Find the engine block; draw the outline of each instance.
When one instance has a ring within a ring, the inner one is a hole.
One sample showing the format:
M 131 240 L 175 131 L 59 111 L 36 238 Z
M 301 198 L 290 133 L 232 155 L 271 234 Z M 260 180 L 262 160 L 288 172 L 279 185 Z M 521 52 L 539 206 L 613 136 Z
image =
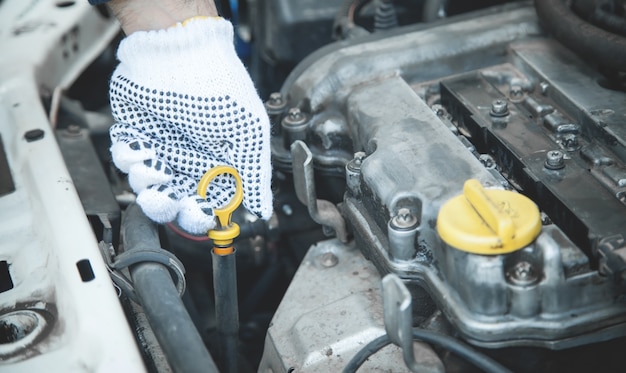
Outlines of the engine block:
M 457 331 L 469 342 L 484 347 L 532 346 L 561 349 L 626 335 L 626 304 L 623 299 L 622 260 L 626 230 L 625 182 L 626 134 L 620 122 L 626 114 L 624 94 L 601 86 L 601 78 L 575 55 L 542 33 L 533 8 L 519 5 L 500 13 L 486 12 L 478 16 L 428 28 L 402 29 L 390 34 L 371 35 L 346 46 L 332 45 L 313 54 L 292 73 L 280 92 L 287 102 L 285 109 L 297 107 L 303 119 L 295 126 L 292 109 L 275 128 L 274 156 L 277 166 L 289 171 L 292 161 L 289 145 L 296 140 L 306 141 L 318 174 L 345 174 L 346 188 L 340 208 L 359 248 L 381 274 L 396 273 L 406 281 L 422 305 L 415 317 L 425 319 L 436 306 Z M 463 184 L 469 179 L 476 179 L 486 188 L 520 192 L 535 202 L 541 212 L 542 230 L 530 244 L 514 252 L 500 255 L 477 255 L 446 244 L 437 232 L 438 215 L 445 202 L 463 193 Z

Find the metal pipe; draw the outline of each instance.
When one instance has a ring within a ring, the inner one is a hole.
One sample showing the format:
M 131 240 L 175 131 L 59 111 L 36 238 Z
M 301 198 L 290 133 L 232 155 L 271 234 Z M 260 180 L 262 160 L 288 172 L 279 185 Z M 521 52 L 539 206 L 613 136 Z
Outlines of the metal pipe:
M 169 271 L 165 266 L 155 263 L 141 263 L 131 267 L 130 272 L 138 298 L 142 305 L 148 321 L 172 368 L 176 372 L 218 372 L 217 367 L 182 302 Z M 123 225 L 123 237 L 124 247 L 126 251 L 145 248 L 161 248 L 156 224 L 149 220 L 138 205 L 133 203 L 125 210 Z
M 214 283 L 216 320 L 219 348 L 219 360 L 222 371 L 226 373 L 236 373 L 238 370 L 238 345 L 239 323 L 236 262 L 235 250 L 231 253 L 223 255 L 217 254 L 212 250 L 213 279 Z

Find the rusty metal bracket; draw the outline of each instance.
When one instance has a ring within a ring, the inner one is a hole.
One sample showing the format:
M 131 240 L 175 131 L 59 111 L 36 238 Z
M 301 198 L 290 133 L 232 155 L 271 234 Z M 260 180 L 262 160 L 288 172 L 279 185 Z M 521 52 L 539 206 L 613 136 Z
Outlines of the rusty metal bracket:
M 313 158 L 309 149 L 304 142 L 297 140 L 291 144 L 291 152 L 293 163 L 293 174 L 295 191 L 299 200 L 308 207 L 308 211 L 313 220 L 322 225 L 333 229 L 338 239 L 344 243 L 348 241 L 348 236 L 344 219 L 335 205 L 329 201 L 325 200 L 317 199 L 314 181 Z

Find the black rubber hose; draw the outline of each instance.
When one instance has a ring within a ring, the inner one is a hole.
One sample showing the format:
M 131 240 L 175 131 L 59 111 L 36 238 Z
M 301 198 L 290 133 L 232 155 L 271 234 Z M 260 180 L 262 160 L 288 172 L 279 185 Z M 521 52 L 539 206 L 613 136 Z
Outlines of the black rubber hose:
M 488 373 L 511 373 L 511 371 L 486 355 L 478 352 L 461 342 L 449 336 L 422 329 L 413 329 L 413 339 L 418 340 L 442 347 L 465 359 L 479 368 Z M 355 373 L 366 360 L 381 349 L 391 343 L 390 337 L 386 334 L 377 338 L 369 343 L 358 352 L 350 361 L 343 371 L 343 373 Z
M 626 36 L 626 19 L 617 15 L 604 10 L 597 7 L 591 20 L 596 22 L 599 26 L 607 30 L 622 36 Z
M 608 0 L 574 0 L 571 6 L 572 10 L 580 17 L 605 30 L 611 32 L 624 36 L 626 36 L 626 19 L 623 17 L 615 13 L 616 9 L 614 1 Z
M 178 372 L 218 372 L 217 366 L 205 346 L 199 333 L 185 308 L 168 269 L 164 265 L 156 263 L 141 263 L 130 266 L 130 272 L 136 293 L 145 313 L 149 323 L 173 371 Z M 160 246 L 156 225 L 146 217 L 140 207 L 133 203 L 126 209 L 122 227 L 124 247 L 126 251 Z
M 392 29 L 398 26 L 398 20 L 394 5 L 392 0 L 378 0 L 376 9 L 374 17 L 374 31 L 383 31 L 387 30 Z
M 595 61 L 600 65 L 618 71 L 626 71 L 626 38 L 604 30 L 589 23 L 580 18 L 561 0 L 535 0 L 535 9 L 543 27 L 554 36 L 556 40 L 562 43 L 567 47 L 589 60 Z

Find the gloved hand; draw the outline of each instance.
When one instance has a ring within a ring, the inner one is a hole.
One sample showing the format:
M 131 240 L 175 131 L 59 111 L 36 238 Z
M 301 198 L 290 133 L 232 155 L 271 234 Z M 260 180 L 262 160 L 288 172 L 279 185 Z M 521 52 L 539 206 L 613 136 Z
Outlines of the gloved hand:
M 123 172 L 128 173 L 130 185 L 137 194 L 137 202 L 148 217 L 161 224 L 177 219 L 180 227 L 193 234 L 205 233 L 215 225 L 213 209 L 225 205 L 234 193 L 234 181 L 231 176 L 224 175 L 215 179 L 208 188 L 206 201 L 196 195 L 197 183 L 207 170 L 217 165 L 229 165 L 237 169 L 241 176 L 244 190 L 244 207 L 259 218 L 268 219 L 272 213 L 271 172 L 269 119 L 247 71 L 234 52 L 232 23 L 217 17 L 190 20 L 164 30 L 134 32 L 122 41 L 118 50 L 119 65 L 113 74 L 110 84 L 110 99 L 113 116 L 116 122 L 110 129 L 112 158 L 115 165 Z

